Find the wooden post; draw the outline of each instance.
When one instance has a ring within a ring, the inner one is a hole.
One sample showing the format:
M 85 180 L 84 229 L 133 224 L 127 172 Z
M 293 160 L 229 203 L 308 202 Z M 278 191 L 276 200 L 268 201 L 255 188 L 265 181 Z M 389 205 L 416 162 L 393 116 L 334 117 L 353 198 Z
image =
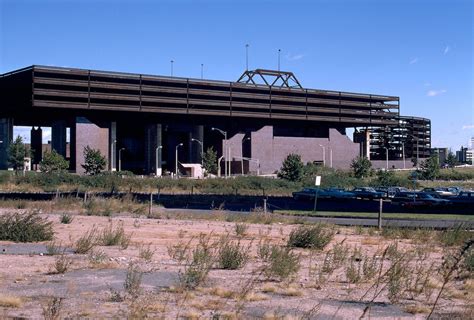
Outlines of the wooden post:
M 381 230 L 382 230 L 382 218 L 383 204 L 383 200 L 381 197 L 379 200 L 379 205 L 378 222 L 378 229 Z
M 264 209 L 263 207 L 264 211 L 264 214 L 268 213 L 267 212 L 267 200 L 265 197 L 263 201 L 264 201 Z
M 88 202 L 87 201 L 87 191 L 85 191 L 84 194 L 84 203 Z

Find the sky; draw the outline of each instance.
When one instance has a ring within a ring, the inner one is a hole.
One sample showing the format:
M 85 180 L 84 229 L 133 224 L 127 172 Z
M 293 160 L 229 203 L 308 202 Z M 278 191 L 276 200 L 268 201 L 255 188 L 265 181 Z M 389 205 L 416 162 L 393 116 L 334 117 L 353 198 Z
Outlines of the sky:
M 281 70 L 294 72 L 302 85 L 309 88 L 393 95 L 400 97 L 402 115 L 426 117 L 432 119 L 432 146 L 437 147 L 449 147 L 455 150 L 467 145 L 469 138 L 474 135 L 473 64 L 473 30 L 474 0 L 395 0 L 231 1 L 196 1 L 177 0 L 173 1 L 45 0 L 0 0 L 0 74 L 34 64 L 151 74 L 169 75 L 172 59 L 174 76 L 200 78 L 203 63 L 204 78 L 230 81 L 237 80 L 245 69 L 246 60 L 245 45 L 249 45 L 249 68 L 277 68 L 279 48 L 281 52 Z

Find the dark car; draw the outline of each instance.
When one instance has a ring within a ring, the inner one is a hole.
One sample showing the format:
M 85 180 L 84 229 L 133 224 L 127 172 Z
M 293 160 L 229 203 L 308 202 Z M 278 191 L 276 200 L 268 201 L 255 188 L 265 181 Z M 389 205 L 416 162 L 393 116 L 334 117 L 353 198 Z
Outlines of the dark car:
M 303 190 L 295 192 L 292 193 L 294 199 L 297 200 L 309 200 L 314 199 L 317 189 L 315 188 L 304 188 Z
M 383 198 L 385 194 L 384 192 L 380 192 L 371 187 L 357 187 L 359 188 L 355 188 L 350 192 L 353 193 L 357 198 L 366 199 L 371 199 L 369 200 Z
M 421 191 L 432 195 L 434 195 L 436 194 L 442 197 L 449 197 L 456 196 L 457 194 L 456 190 L 449 188 L 438 187 L 436 188 L 425 188 Z
M 458 195 L 449 199 L 452 203 L 457 204 L 470 204 L 474 205 L 474 191 L 461 191 Z
M 410 191 L 406 188 L 402 187 L 376 187 L 375 190 L 379 192 L 383 192 L 385 198 L 392 198 L 398 193 L 402 192 L 406 192 Z
M 449 205 L 451 201 L 444 199 L 439 198 L 424 192 L 402 192 L 396 194 L 392 201 L 393 204 L 397 204 L 404 207 L 423 207 L 438 206 Z
M 293 192 L 293 198 L 296 200 L 314 200 L 316 193 L 318 194 L 318 198 L 325 199 L 347 199 L 355 197 L 353 193 L 345 191 L 344 189 L 335 188 L 319 189 L 317 192 L 317 188 L 305 188 L 302 190 L 297 192 Z

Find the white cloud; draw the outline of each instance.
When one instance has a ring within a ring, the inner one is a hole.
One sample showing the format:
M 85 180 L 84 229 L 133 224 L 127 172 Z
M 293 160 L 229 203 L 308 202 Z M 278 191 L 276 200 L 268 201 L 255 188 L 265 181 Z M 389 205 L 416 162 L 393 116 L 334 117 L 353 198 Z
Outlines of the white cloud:
M 472 125 L 463 125 L 462 128 L 463 130 L 470 129 L 474 129 L 474 124 L 470 124 Z
M 451 49 L 449 45 L 447 45 L 444 50 L 444 55 L 446 55 Z
M 412 58 L 409 62 L 409 64 L 414 64 L 418 62 L 419 61 L 418 57 L 414 57 L 416 58 Z
M 286 55 L 285 58 L 290 61 L 294 61 L 299 60 L 305 57 L 305 55 L 303 54 L 293 54 L 293 55 L 290 53 Z
M 426 95 L 430 97 L 437 96 L 439 95 L 447 92 L 447 90 L 443 89 L 441 90 L 429 90 Z

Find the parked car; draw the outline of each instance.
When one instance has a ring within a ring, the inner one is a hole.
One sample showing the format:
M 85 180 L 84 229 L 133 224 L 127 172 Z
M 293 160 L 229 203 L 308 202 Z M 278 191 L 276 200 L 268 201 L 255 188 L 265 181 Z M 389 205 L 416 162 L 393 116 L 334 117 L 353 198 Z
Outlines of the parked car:
M 436 194 L 442 197 L 450 197 L 458 195 L 454 189 L 449 190 L 448 188 L 436 187 L 438 188 L 425 188 L 420 191 L 433 195 Z
M 384 192 L 380 192 L 371 187 L 357 187 L 359 188 L 354 188 L 351 192 L 356 196 L 354 197 L 365 199 L 376 199 L 383 198 L 385 194 Z
M 457 204 L 473 204 L 474 206 L 474 191 L 461 191 L 458 195 L 449 199 L 452 203 Z
M 419 207 L 436 206 L 449 205 L 451 201 L 444 199 L 440 198 L 424 192 L 401 192 L 396 194 L 392 201 L 393 204 L 397 204 L 404 207 Z
M 404 187 L 376 187 L 375 190 L 379 192 L 383 192 L 385 198 L 392 198 L 396 195 L 395 194 L 402 192 L 406 192 L 410 191 L 406 188 Z
M 345 191 L 344 189 L 336 188 L 325 188 L 317 190 L 317 188 L 305 188 L 302 190 L 297 192 L 293 192 L 293 198 L 296 200 L 313 200 L 315 197 L 317 191 L 318 195 L 318 198 L 325 199 L 345 199 L 354 198 L 355 196 L 353 193 Z

